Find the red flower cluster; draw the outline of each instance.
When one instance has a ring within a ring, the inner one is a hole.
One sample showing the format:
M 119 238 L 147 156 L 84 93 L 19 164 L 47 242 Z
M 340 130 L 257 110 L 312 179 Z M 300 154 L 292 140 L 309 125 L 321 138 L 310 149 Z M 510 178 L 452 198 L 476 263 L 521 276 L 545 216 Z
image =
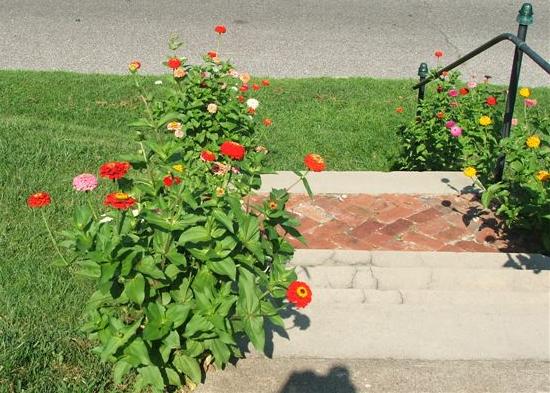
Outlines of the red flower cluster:
M 207 55 L 211 58 L 213 59 L 213 58 L 217 57 L 217 52 L 215 51 L 210 51 L 206 53 L 208 54 Z
M 99 176 L 104 178 L 108 178 L 112 180 L 117 179 L 124 177 L 126 173 L 127 173 L 131 166 L 128 162 L 110 162 L 102 165 L 99 170 Z
M 325 161 L 320 155 L 311 153 L 306 155 L 304 159 L 304 163 L 308 169 L 309 169 L 315 172 L 320 172 L 324 170 L 325 168 Z
M 468 94 L 469 93 L 469 89 L 464 87 L 460 89 L 459 90 L 460 95 L 464 95 L 463 96 Z
M 176 185 L 181 183 L 181 178 L 180 178 L 176 176 L 168 175 L 163 178 L 163 184 L 168 187 L 170 187 L 175 184 L 177 184 Z
M 436 50 L 434 53 L 435 57 L 439 59 L 440 58 L 444 56 L 444 52 L 440 50 Z
M 396 108 L 395 111 L 397 113 L 402 113 L 404 112 L 404 108 L 401 106 L 400 106 Z
M 272 120 L 268 118 L 264 118 L 266 119 L 263 119 L 263 122 L 264 126 L 268 127 L 272 125 Z
M 50 205 L 51 203 L 51 198 L 49 194 L 45 192 L 40 192 L 33 194 L 28 197 L 27 202 L 28 207 L 33 208 L 38 208 Z
M 247 84 L 243 84 L 240 88 L 239 90 L 242 92 L 244 92 L 248 91 L 249 88 Z
M 215 29 L 215 32 L 221 35 L 221 34 L 225 34 L 227 30 L 225 26 L 223 25 L 216 25 L 214 31 Z
M 214 161 L 216 159 L 216 155 L 212 152 L 208 150 L 205 150 L 201 152 L 200 156 L 201 160 L 208 162 Z
M 167 66 L 172 69 L 176 69 L 180 67 L 181 65 L 181 60 L 175 57 L 171 57 L 167 62 Z
M 221 145 L 220 150 L 220 152 L 225 155 L 233 159 L 237 160 L 241 160 L 244 158 L 245 154 L 245 150 L 244 146 L 238 143 L 231 141 L 226 141 Z
M 443 119 L 445 117 L 445 113 L 440 111 L 440 113 L 439 111 L 436 115 L 436 117 L 439 119 Z
M 497 103 L 497 101 L 495 97 L 493 96 L 489 96 L 485 101 L 488 106 L 495 106 Z
M 286 297 L 288 301 L 296 305 L 297 308 L 302 308 L 306 306 L 311 302 L 312 298 L 312 292 L 310 287 L 305 282 L 295 281 L 288 286 Z
M 270 81 L 266 79 L 262 80 L 261 84 L 266 87 L 269 86 L 270 86 Z
M 254 91 L 256 91 L 260 90 L 260 86 L 256 84 L 253 84 L 252 87 Z
M 127 209 L 134 205 L 137 201 L 124 192 L 114 192 L 116 193 L 111 193 L 107 195 L 103 203 L 106 207 L 107 206 L 122 210 Z
M 238 95 L 240 96 L 237 96 L 237 98 L 240 103 L 244 103 L 245 99 L 246 98 L 242 95 Z

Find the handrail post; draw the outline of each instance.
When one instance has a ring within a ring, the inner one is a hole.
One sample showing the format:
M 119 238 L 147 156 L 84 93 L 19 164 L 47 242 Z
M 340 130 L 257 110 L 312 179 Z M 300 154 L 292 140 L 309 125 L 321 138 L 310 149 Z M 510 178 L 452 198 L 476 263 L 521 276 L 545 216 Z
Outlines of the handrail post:
M 429 71 L 427 63 L 423 62 L 419 65 L 418 71 L 419 81 L 422 82 L 428 77 Z M 420 111 L 419 106 L 420 102 L 424 99 L 425 93 L 425 85 L 423 85 L 419 87 L 417 103 L 417 116 L 420 116 Z
M 501 135 L 503 139 L 510 135 L 510 132 L 517 92 L 522 62 L 523 52 L 516 46 L 512 65 L 512 69 L 509 83 L 502 128 Z M 519 24 L 517 36 L 521 41 L 525 41 L 527 33 L 528 26 L 533 23 L 533 6 L 529 3 L 524 3 L 520 9 L 516 20 Z M 505 156 L 501 155 L 498 159 L 496 168 L 495 169 L 495 179 L 497 182 L 502 180 L 505 162 Z

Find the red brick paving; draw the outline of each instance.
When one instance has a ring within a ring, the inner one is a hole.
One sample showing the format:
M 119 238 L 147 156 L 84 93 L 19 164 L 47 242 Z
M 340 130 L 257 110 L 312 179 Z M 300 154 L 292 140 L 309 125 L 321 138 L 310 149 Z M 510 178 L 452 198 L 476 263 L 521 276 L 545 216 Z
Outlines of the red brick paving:
M 287 206 L 288 210 L 296 215 L 301 221 L 300 231 L 308 242 L 307 247 L 291 237 L 290 241 L 298 248 L 353 249 L 360 250 L 459 251 L 492 252 L 523 252 L 536 251 L 536 244 L 526 239 L 526 234 L 514 233 L 504 230 L 494 215 L 482 207 L 476 196 L 471 194 L 435 196 L 398 194 L 370 195 L 316 195 L 313 199 L 301 194 L 292 194 Z M 263 196 L 255 196 L 254 200 L 261 200 Z

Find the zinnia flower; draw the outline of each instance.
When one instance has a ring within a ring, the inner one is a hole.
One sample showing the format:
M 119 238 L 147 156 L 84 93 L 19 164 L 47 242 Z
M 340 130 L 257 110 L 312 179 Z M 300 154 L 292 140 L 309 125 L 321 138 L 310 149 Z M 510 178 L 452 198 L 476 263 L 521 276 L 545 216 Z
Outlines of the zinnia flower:
M 187 74 L 187 73 L 184 68 L 180 67 L 177 68 L 173 70 L 173 74 L 174 78 L 179 79 L 184 78 Z
M 254 91 L 256 91 L 260 90 L 260 86 L 257 84 L 253 84 L 252 87 Z
M 456 122 L 452 120 L 450 120 L 445 123 L 445 127 L 449 129 L 455 126 L 456 124 Z
M 531 99 L 527 98 L 523 100 L 525 101 L 524 102 L 525 106 L 529 108 L 532 107 L 536 106 L 538 102 L 537 101 L 536 99 Z
M 245 154 L 245 150 L 244 146 L 238 143 L 231 141 L 226 141 L 221 145 L 220 150 L 220 152 L 225 155 L 233 159 L 237 160 L 241 160 L 244 158 Z
M 549 172 L 545 170 L 541 170 L 537 172 L 536 177 L 539 181 L 544 182 L 549 181 L 550 179 L 550 172 Z
M 460 137 L 462 134 L 462 128 L 459 128 L 461 127 L 454 125 L 456 126 L 454 126 L 450 128 L 450 132 L 453 137 Z
M 465 176 L 472 178 L 476 176 L 477 172 L 475 168 L 470 166 L 468 167 L 466 167 L 463 172 Z
M 468 88 L 464 88 L 464 87 L 459 90 L 460 95 L 464 95 L 463 96 L 468 94 L 469 93 L 469 89 Z
M 492 120 L 489 116 L 483 115 L 485 116 L 481 116 L 479 120 L 479 124 L 483 126 L 487 126 L 491 124 L 492 124 Z
M 458 94 L 457 90 L 453 89 L 452 89 L 448 91 L 448 95 L 451 97 L 455 97 L 459 95 Z
M 203 150 L 200 155 L 200 159 L 206 162 L 210 162 L 215 160 L 216 159 L 216 155 L 212 152 L 208 150 Z
M 467 87 L 471 89 L 475 88 L 476 86 L 477 88 L 477 82 L 473 81 L 469 81 L 467 84 Z
M 237 96 L 237 98 L 240 103 L 244 103 L 245 99 L 245 97 L 241 95 Z
M 141 63 L 138 61 L 134 60 L 129 64 L 128 68 L 131 73 L 134 73 L 141 68 Z
M 174 135 L 176 138 L 180 138 L 180 139 L 184 137 L 185 134 L 183 130 L 179 129 L 177 129 L 176 131 L 175 129 Z
M 232 169 L 230 165 L 221 163 L 219 162 L 214 162 L 212 165 L 212 171 L 215 175 L 222 176 L 229 172 L 230 169 Z
M 439 111 L 436 115 L 437 118 L 441 120 L 442 119 L 445 117 L 445 113 L 440 111 L 440 113 Z
M 491 96 L 487 97 L 486 101 L 485 101 L 488 106 L 493 106 L 497 104 L 497 101 L 495 97 L 494 96 Z
M 167 61 L 167 66 L 170 68 L 175 70 L 181 66 L 181 61 L 179 58 L 173 57 Z
M 400 106 L 396 108 L 395 111 L 397 113 L 402 113 L 404 112 L 404 108 L 401 106 Z
M 31 195 L 27 198 L 27 203 L 28 207 L 33 208 L 39 208 L 47 206 L 51 204 L 51 199 L 50 195 L 46 192 L 39 192 Z
M 181 164 L 174 164 L 173 166 L 172 164 L 172 169 L 177 172 L 182 173 L 184 170 L 184 166 Z
M 272 124 L 272 120 L 268 118 L 264 118 L 266 119 L 263 119 L 263 125 L 267 127 L 271 126 Z
M 263 79 L 261 83 L 262 85 L 268 87 L 266 86 L 270 86 L 270 81 L 266 79 Z
M 434 56 L 439 59 L 439 58 L 443 57 L 444 53 L 444 52 L 440 50 L 436 50 L 434 53 Z
M 242 92 L 244 92 L 248 91 L 249 88 L 247 84 L 244 84 L 238 89 Z
M 212 59 L 216 57 L 217 57 L 217 52 L 215 51 L 210 51 L 208 52 L 207 53 L 208 57 L 210 57 Z
M 217 112 L 218 108 L 218 106 L 214 103 L 209 103 L 207 107 L 207 111 L 212 114 L 215 114 Z
M 83 173 L 73 178 L 73 188 L 78 191 L 92 191 L 98 186 L 98 182 L 96 177 L 92 174 L 87 173 Z
M 167 129 L 171 131 L 181 130 L 182 126 L 183 125 L 179 122 L 175 121 L 171 122 L 170 121 L 167 125 Z
M 176 176 L 168 175 L 163 178 L 163 184 L 168 187 L 170 187 L 175 184 L 177 184 L 176 185 L 181 183 L 181 178 L 180 178 Z
M 288 287 L 286 296 L 288 301 L 294 304 L 298 308 L 302 308 L 306 306 L 311 302 L 312 298 L 312 292 L 309 286 L 304 282 L 298 281 L 294 281 Z
M 517 126 L 518 124 L 518 119 L 516 118 L 512 118 L 511 123 L 512 126 Z
M 267 154 L 268 153 L 268 149 L 266 147 L 259 145 L 261 146 L 257 146 L 255 149 L 256 152 L 261 153 Z
M 104 178 L 108 178 L 112 180 L 119 179 L 125 176 L 131 166 L 128 162 L 109 162 L 102 165 L 99 170 L 99 176 Z
M 253 109 L 255 110 L 257 109 L 259 105 L 259 101 L 253 98 L 251 98 L 247 100 L 246 103 L 248 107 Z
M 227 30 L 225 26 L 223 25 L 216 25 L 214 29 L 215 32 L 221 35 L 226 33 Z
M 519 95 L 525 98 L 528 98 L 531 94 L 531 92 L 529 88 L 524 87 L 519 90 Z
M 271 200 L 268 202 L 268 206 L 270 210 L 274 210 L 277 209 L 278 205 L 276 201 Z
M 533 136 L 528 137 L 526 141 L 527 146 L 532 149 L 539 148 L 541 142 L 540 138 L 536 135 L 531 135 Z
M 127 194 L 123 192 L 115 192 L 107 195 L 103 203 L 105 206 L 109 206 L 114 208 L 123 210 L 124 209 L 128 209 L 136 203 L 136 200 Z
M 243 72 L 239 77 L 243 84 L 248 84 L 251 79 L 251 77 L 249 73 L 247 72 Z
M 217 197 L 221 197 L 225 195 L 225 189 L 221 187 L 217 187 L 215 191 Z
M 311 153 L 306 155 L 304 159 L 304 163 L 308 169 L 313 171 L 316 172 L 320 172 L 324 170 L 325 168 L 325 161 L 320 155 Z

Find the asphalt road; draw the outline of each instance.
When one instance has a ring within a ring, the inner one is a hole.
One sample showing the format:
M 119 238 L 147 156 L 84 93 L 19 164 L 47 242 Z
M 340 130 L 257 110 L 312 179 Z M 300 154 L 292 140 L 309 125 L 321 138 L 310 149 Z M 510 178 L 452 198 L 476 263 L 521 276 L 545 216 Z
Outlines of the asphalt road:
M 217 47 L 213 25 L 225 24 L 229 31 L 223 38 L 221 54 L 231 58 L 238 67 L 259 75 L 281 77 L 335 76 L 415 77 L 420 61 L 434 62 L 433 51 L 438 48 L 446 52 L 445 62 L 451 61 L 501 32 L 517 32 L 516 16 L 522 2 L 506 0 L 281 0 L 274 1 L 247 0 L 4 0 L 0 0 L 0 69 L 58 69 L 84 72 L 125 73 L 128 61 L 140 58 L 147 73 L 163 72 L 161 62 L 168 51 L 166 44 L 170 32 L 177 32 L 187 44 L 182 53 L 196 60 L 198 55 Z M 487 73 L 497 82 L 505 82 L 509 77 L 513 48 L 512 43 L 502 43 L 462 69 L 467 78 L 474 73 L 480 78 Z M 527 42 L 545 58 L 550 58 L 550 0 L 532 0 L 535 12 L 535 23 L 529 29 Z M 550 77 L 527 58 L 521 82 L 525 85 L 550 85 Z

